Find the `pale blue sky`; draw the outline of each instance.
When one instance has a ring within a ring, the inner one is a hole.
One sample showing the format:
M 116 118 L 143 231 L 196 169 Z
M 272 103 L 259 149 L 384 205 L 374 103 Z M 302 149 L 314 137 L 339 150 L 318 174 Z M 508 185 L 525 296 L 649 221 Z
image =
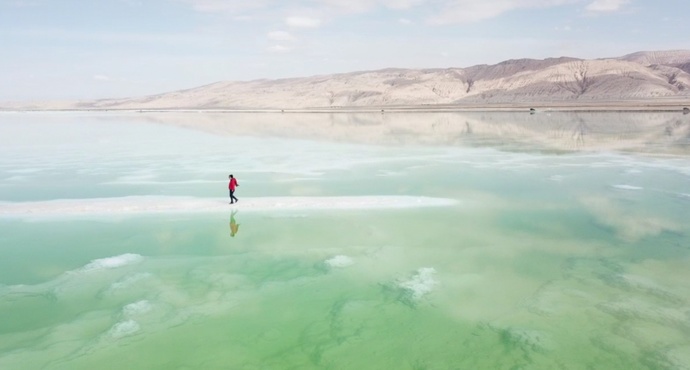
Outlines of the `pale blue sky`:
M 84 99 L 137 96 L 194 87 L 219 81 L 295 77 L 396 67 L 407 68 L 445 68 L 497 63 L 506 59 L 568 56 L 586 58 L 617 56 L 644 50 L 690 49 L 690 23 L 685 18 L 690 12 L 689 0 L 281 0 L 0 0 L 0 100 L 59 99 Z

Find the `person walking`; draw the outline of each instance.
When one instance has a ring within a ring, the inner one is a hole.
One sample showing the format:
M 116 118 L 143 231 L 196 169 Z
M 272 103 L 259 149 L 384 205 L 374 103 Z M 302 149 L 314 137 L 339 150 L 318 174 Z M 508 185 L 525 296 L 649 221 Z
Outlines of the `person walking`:
M 229 176 L 229 186 L 228 184 L 229 190 L 229 194 L 231 202 L 229 203 L 232 204 L 239 201 L 238 200 L 234 195 L 235 189 L 239 186 L 237 181 L 231 173 Z

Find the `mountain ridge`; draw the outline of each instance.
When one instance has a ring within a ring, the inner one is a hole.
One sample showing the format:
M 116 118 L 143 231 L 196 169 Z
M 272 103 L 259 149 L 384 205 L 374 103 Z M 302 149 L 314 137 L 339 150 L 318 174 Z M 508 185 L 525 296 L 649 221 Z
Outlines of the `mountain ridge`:
M 612 58 L 588 59 L 561 57 L 538 59 L 511 59 L 492 65 L 483 64 L 464 68 L 457 67 L 416 69 L 394 68 L 279 79 L 260 79 L 248 81 L 222 81 L 187 89 L 140 97 L 72 102 L 25 104 L 24 108 L 47 109 L 53 108 L 62 109 L 320 109 L 407 106 L 464 105 L 487 106 L 538 103 L 543 105 L 556 104 L 586 105 L 607 101 L 650 101 L 669 99 L 690 102 L 690 50 L 670 50 L 666 51 L 643 51 Z

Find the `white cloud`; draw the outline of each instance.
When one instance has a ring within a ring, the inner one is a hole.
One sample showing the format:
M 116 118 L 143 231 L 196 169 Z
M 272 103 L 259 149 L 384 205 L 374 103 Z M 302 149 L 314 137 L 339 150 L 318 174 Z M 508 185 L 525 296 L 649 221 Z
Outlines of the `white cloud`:
M 629 0 L 473 0 L 306 0 L 291 2 L 275 0 L 254 0 L 250 2 L 242 0 L 176 0 L 190 4 L 195 10 L 203 12 L 222 13 L 236 16 L 241 15 L 265 18 L 268 16 L 278 17 L 293 14 L 283 20 L 288 26 L 299 28 L 319 28 L 325 19 L 330 19 L 349 14 L 366 13 L 384 9 L 403 12 L 416 12 L 416 14 L 428 14 L 427 21 L 432 24 L 450 24 L 476 22 L 492 18 L 513 10 L 525 9 L 546 8 L 579 3 L 589 3 L 586 10 L 593 12 L 613 11 L 626 4 Z
M 284 31 L 275 31 L 267 33 L 267 36 L 269 40 L 280 41 L 294 41 L 295 38 L 288 32 Z
M 296 16 L 286 17 L 285 22 L 288 26 L 296 28 L 318 28 L 322 23 L 320 19 L 308 17 Z
M 246 22 L 254 20 L 254 17 L 246 15 L 242 15 L 240 16 L 235 16 L 231 18 L 234 20 L 240 22 Z
M 277 53 L 285 53 L 291 51 L 291 48 L 283 45 L 274 45 L 269 47 L 266 49 L 270 52 Z
M 105 75 L 94 75 L 93 78 L 94 80 L 101 81 L 110 81 L 111 79 L 111 78 Z
M 619 10 L 630 1 L 628 0 L 595 0 L 586 7 L 586 11 L 597 13 L 613 12 Z
M 405 18 L 401 18 L 397 21 L 400 23 L 404 25 L 411 25 L 413 22 L 410 20 Z
M 311 2 L 316 4 L 320 3 L 323 8 L 327 8 L 336 9 L 350 13 L 357 13 L 366 12 L 381 7 L 399 10 L 404 10 L 428 3 L 439 2 L 432 0 L 318 0 Z M 454 1 L 452 0 L 442 0 L 445 1 Z
M 266 0 L 238 1 L 228 0 L 178 0 L 191 5 L 193 9 L 202 12 L 209 12 L 214 13 L 221 12 L 235 14 L 245 11 L 259 9 L 263 8 L 269 5 L 270 1 Z
M 441 24 L 464 23 L 476 22 L 492 18 L 513 10 L 521 9 L 554 7 L 578 2 L 581 0 L 504 0 L 496 1 L 474 0 L 450 0 L 443 1 L 443 5 L 436 15 L 429 18 L 429 22 L 433 24 Z
M 409 9 L 427 3 L 432 3 L 438 0 L 315 0 L 288 2 L 280 0 L 254 0 L 250 1 L 242 0 L 177 0 L 190 5 L 194 10 L 202 12 L 236 14 L 258 10 L 263 10 L 268 9 L 279 12 L 297 8 L 310 9 L 322 13 L 337 15 L 368 12 L 376 9 L 382 7 L 399 10 Z M 443 1 L 454 1 L 452 0 L 440 0 Z M 125 1 L 135 1 L 133 0 L 122 0 Z
M 337 13 L 361 13 L 369 11 L 373 9 L 377 6 L 377 0 L 321 0 L 319 1 L 314 1 L 314 3 L 321 3 L 320 8 L 325 9 L 333 9 Z
M 383 0 L 383 4 L 388 7 L 394 9 L 407 9 L 415 7 L 421 5 L 428 2 L 428 0 Z

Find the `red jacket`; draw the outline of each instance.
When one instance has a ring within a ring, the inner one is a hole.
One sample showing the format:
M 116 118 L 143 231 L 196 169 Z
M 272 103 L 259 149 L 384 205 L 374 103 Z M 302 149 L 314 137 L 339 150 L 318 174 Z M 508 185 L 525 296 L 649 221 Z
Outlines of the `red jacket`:
M 232 178 L 229 183 L 229 189 L 234 191 L 237 186 L 238 186 L 236 178 Z

